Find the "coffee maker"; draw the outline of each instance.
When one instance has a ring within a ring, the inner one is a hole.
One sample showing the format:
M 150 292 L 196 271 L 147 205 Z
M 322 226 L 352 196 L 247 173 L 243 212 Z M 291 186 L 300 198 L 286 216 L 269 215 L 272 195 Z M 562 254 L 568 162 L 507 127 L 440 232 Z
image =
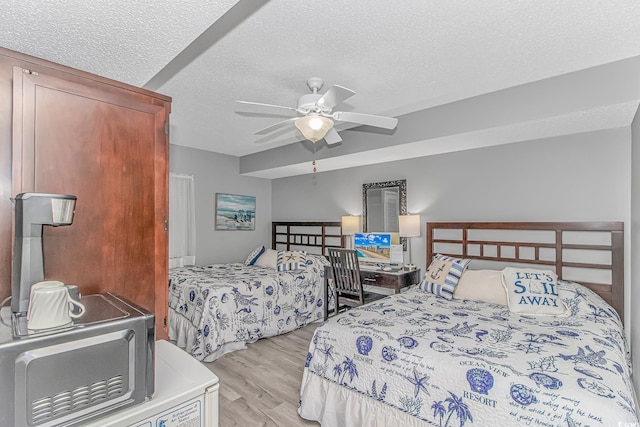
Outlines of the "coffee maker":
M 44 262 L 42 240 L 43 226 L 66 226 L 72 224 L 76 200 L 76 196 L 59 194 L 31 193 L 20 193 L 12 200 L 15 204 L 15 233 L 14 256 L 12 279 L 12 299 L 11 304 L 12 312 L 17 316 L 23 315 L 27 312 L 32 284 L 44 281 Z

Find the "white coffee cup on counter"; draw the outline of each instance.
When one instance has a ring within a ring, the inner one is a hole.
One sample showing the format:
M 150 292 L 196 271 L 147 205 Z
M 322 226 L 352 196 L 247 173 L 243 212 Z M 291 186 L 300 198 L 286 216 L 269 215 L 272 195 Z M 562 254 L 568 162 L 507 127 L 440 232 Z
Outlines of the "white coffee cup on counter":
M 27 315 L 27 328 L 30 330 L 40 330 L 60 327 L 72 324 L 72 319 L 81 317 L 85 312 L 85 308 L 83 304 L 71 298 L 68 288 L 61 281 L 42 281 L 31 286 L 30 299 Z M 74 313 L 74 307 L 79 309 L 79 313 Z

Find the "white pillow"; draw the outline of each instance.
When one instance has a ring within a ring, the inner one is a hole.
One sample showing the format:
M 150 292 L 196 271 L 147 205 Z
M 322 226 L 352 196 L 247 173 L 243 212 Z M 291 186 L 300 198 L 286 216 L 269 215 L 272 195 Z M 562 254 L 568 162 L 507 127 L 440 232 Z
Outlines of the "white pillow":
M 467 270 L 462 275 L 454 291 L 453 298 L 491 303 L 493 304 L 508 305 L 507 296 L 502 281 L 502 272 L 497 270 Z
M 542 270 L 527 268 L 517 268 L 507 267 L 502 272 L 503 285 L 507 293 L 509 307 L 511 312 L 523 314 L 566 316 L 571 313 L 560 297 L 556 273 L 551 270 Z
M 277 251 L 269 248 L 267 248 L 261 256 L 257 260 L 254 265 L 263 267 L 267 267 L 271 268 L 275 270 L 277 265 Z

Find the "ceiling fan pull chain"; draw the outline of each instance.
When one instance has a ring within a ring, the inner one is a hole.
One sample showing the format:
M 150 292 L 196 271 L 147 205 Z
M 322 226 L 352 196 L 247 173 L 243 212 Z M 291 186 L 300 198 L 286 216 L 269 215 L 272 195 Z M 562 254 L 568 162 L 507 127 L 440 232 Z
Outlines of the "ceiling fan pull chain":
M 313 147 L 313 159 L 312 163 L 313 167 L 313 172 L 315 173 L 317 172 L 315 156 L 316 154 L 316 145 L 314 142 Z

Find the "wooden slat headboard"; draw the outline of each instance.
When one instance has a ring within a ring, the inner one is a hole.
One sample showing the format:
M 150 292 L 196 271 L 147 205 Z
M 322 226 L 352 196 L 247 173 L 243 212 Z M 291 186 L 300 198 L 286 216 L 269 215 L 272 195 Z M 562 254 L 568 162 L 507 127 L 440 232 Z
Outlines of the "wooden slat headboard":
M 272 249 L 295 250 L 305 250 L 311 253 L 320 254 L 328 256 L 327 249 L 333 247 L 339 248 L 344 246 L 344 238 L 341 234 L 341 222 L 272 222 Z
M 560 279 L 575 281 L 593 290 L 615 309 L 624 320 L 624 237 L 623 222 L 428 222 L 427 227 L 427 267 L 436 253 L 500 264 L 532 264 L 554 270 Z M 598 280 L 586 280 L 573 278 L 576 274 L 593 275 Z

